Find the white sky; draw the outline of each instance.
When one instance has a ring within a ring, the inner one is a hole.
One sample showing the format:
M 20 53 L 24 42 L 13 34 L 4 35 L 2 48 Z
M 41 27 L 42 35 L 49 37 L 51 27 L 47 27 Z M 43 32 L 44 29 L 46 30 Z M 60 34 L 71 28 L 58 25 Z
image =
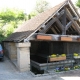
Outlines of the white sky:
M 8 8 L 6 7 L 11 8 L 16 8 L 24 10 L 27 14 L 28 13 L 33 10 L 36 4 L 36 0 L 0 0 L 0 9 L 4 8 Z M 60 3 L 61 2 L 65 0 L 45 0 L 49 2 L 51 7 L 55 6 L 55 5 Z M 77 1 L 78 0 L 72 0 L 73 3 Z

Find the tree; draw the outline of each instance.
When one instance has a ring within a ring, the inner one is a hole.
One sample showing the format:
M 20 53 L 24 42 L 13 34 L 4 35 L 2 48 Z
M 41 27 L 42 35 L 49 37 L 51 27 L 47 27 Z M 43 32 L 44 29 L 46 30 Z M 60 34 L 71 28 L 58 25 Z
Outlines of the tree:
M 76 7 L 77 5 L 80 9 L 80 0 L 79 0 L 76 2 Z
M 29 15 L 27 15 L 27 18 L 28 20 L 32 18 L 38 14 L 38 12 L 34 10 L 32 12 L 31 11 Z
M 35 9 L 37 9 L 35 10 L 39 13 L 43 12 L 49 8 L 49 3 L 45 0 L 37 0 Z
M 14 9 L 2 9 L 4 10 L 0 11 L 0 43 L 2 41 L 7 37 L 13 33 L 13 32 L 18 26 L 20 24 L 26 19 L 26 16 L 24 12 L 20 10 Z

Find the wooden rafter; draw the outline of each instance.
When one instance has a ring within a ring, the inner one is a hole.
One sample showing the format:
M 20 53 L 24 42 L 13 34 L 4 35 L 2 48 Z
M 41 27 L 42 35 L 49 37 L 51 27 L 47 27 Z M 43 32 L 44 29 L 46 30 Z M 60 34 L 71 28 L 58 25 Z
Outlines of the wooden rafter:
M 73 27 L 71 25 L 70 29 L 73 31 L 75 31 Z
M 55 18 L 50 20 L 46 26 L 45 24 L 45 28 L 38 33 L 45 33 L 46 30 L 57 20 L 56 16 Z
M 74 12 L 68 4 L 67 6 L 65 7 L 69 10 L 73 17 L 75 17 L 76 14 Z
M 64 9 L 61 11 L 56 13 L 55 17 L 60 18 L 64 13 Z
M 69 21 L 71 22 L 67 23 L 66 27 L 66 31 L 72 24 L 72 21 Z
M 65 9 L 63 16 L 62 15 L 63 19 L 62 17 L 62 23 L 64 27 L 63 26 L 62 34 L 65 35 L 66 35 L 66 7 L 64 7 L 64 11 Z
M 76 9 L 71 1 L 72 0 L 69 0 L 69 4 L 70 8 L 72 8 L 75 10 L 72 10 L 76 12 L 74 13 L 78 15 L 76 16 L 80 18 L 80 16 Z
M 74 17 L 72 18 L 76 21 L 80 20 L 78 19 L 80 18 Z
M 51 30 L 56 34 L 58 33 L 56 31 L 52 26 Z
M 77 34 L 77 32 L 75 31 L 71 31 L 67 32 L 67 34 Z
M 59 12 L 58 11 L 59 15 L 57 14 L 46 24 L 44 29 L 39 32 L 40 33 L 45 33 L 48 28 L 50 28 L 50 27 L 54 22 L 58 20 L 58 18 L 59 18 L 64 14 L 64 10 L 63 10 Z M 61 27 L 61 29 L 62 29 L 62 28 Z
M 60 31 L 56 25 L 55 27 L 58 32 L 60 32 Z
M 58 18 L 57 18 L 56 22 L 60 28 L 62 31 L 64 27 L 61 23 Z
M 80 24 L 79 20 L 77 21 L 76 21 L 79 26 L 80 26 Z
M 66 13 L 68 17 L 72 22 L 72 23 L 75 27 L 79 34 L 80 34 L 80 30 L 79 26 L 74 22 L 76 21 L 74 21 L 72 16 L 66 8 Z

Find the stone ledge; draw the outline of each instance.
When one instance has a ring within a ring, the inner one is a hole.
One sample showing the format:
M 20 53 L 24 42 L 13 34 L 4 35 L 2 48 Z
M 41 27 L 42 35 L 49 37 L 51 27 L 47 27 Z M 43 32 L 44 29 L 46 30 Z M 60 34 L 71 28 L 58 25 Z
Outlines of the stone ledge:
M 31 43 L 30 42 L 26 42 L 24 43 L 16 43 L 16 47 L 30 47 L 31 45 Z

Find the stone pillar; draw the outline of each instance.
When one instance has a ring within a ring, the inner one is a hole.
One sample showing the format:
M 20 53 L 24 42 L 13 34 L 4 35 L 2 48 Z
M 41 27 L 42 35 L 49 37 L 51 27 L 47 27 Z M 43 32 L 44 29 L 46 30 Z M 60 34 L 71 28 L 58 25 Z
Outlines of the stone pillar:
M 17 62 L 19 71 L 22 71 L 20 72 L 25 71 L 29 71 L 30 69 L 30 44 L 31 46 L 30 42 L 26 42 L 24 43 L 16 43 L 17 51 Z

